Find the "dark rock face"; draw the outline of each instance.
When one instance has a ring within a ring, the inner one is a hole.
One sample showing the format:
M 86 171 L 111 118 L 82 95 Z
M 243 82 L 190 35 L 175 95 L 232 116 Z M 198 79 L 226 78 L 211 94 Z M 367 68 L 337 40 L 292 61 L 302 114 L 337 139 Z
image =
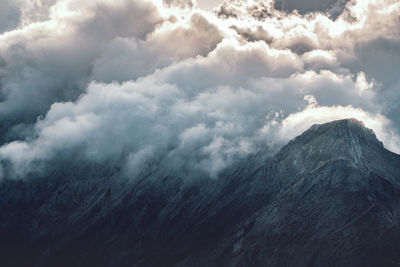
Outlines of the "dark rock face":
M 197 179 L 163 176 L 158 171 L 139 180 L 131 181 L 121 179 L 116 170 L 93 166 L 59 169 L 50 177 L 41 177 L 24 181 L 6 180 L 0 183 L 0 266 L 399 266 L 400 259 L 400 156 L 385 149 L 374 133 L 355 120 L 343 120 L 314 126 L 284 147 L 275 157 L 265 160 L 256 156 L 239 163 L 217 180 Z

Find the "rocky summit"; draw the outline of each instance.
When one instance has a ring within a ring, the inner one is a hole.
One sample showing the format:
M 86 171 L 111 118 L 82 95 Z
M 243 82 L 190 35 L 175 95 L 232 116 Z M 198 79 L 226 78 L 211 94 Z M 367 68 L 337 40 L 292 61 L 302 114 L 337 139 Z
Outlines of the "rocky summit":
M 131 180 L 123 179 L 118 175 L 119 170 L 100 166 L 68 166 L 57 168 L 50 174 L 23 180 L 6 179 L 0 182 L 0 266 L 228 266 L 400 266 L 400 156 L 385 149 L 373 132 L 357 120 L 347 119 L 314 126 L 288 143 L 273 157 L 266 159 L 253 156 L 239 162 L 215 180 L 185 177 L 169 174 L 168 170 L 160 169 L 148 173 L 140 179 Z

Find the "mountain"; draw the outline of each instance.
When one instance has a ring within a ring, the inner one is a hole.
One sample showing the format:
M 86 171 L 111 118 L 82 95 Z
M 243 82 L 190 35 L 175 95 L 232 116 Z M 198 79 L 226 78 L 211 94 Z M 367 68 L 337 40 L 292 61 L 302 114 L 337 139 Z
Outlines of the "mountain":
M 102 166 L 72 166 L 56 167 L 51 175 L 25 180 L 3 180 L 0 185 L 0 266 L 398 266 L 400 262 L 400 170 L 400 156 L 385 149 L 373 132 L 357 120 L 349 119 L 314 126 L 288 143 L 273 157 L 266 159 L 256 155 L 239 162 L 223 174 L 217 180 L 183 177 L 161 170 L 154 171 L 141 179 L 131 180 L 121 179 L 118 169 Z

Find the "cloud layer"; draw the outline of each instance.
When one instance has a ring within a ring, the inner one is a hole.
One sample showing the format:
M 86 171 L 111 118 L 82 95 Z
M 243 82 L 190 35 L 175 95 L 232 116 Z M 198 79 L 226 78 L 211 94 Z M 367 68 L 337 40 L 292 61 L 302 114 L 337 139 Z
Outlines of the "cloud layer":
M 399 122 L 400 80 L 398 76 L 400 48 L 400 2 L 392 0 L 342 1 L 326 1 L 326 5 L 313 10 L 313 1 L 301 1 L 304 10 L 292 11 L 298 9 L 293 1 L 285 1 L 286 8 L 278 8 L 278 1 L 226 1 L 209 12 L 198 10 L 194 1 L 98 0 L 85 3 L 75 0 L 15 1 L 8 2 L 2 12 L 18 16 L 2 16 L 0 23 L 0 101 L 0 175 L 11 178 L 24 177 L 29 173 L 43 172 L 57 161 L 108 164 L 119 167 L 126 175 L 134 178 L 151 166 L 167 166 L 171 171 L 216 178 L 222 170 L 240 158 L 262 151 L 271 152 L 313 124 L 341 118 L 356 117 L 374 130 L 389 149 L 400 153 Z

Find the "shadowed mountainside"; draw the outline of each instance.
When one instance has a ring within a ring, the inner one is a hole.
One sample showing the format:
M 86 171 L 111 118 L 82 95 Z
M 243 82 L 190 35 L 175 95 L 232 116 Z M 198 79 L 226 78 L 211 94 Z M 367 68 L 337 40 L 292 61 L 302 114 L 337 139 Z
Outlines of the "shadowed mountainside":
M 350 119 L 314 126 L 287 144 L 272 158 L 264 159 L 260 156 L 252 156 L 226 171 L 218 180 L 200 179 L 167 175 L 168 171 L 158 170 L 134 181 L 122 179 L 118 170 L 97 166 L 69 166 L 56 168 L 50 176 L 33 178 L 27 181 L 7 180 L 0 182 L 0 261 L 2 266 L 398 266 L 400 262 L 400 164 L 400 156 L 385 149 L 373 132 L 358 121 Z

